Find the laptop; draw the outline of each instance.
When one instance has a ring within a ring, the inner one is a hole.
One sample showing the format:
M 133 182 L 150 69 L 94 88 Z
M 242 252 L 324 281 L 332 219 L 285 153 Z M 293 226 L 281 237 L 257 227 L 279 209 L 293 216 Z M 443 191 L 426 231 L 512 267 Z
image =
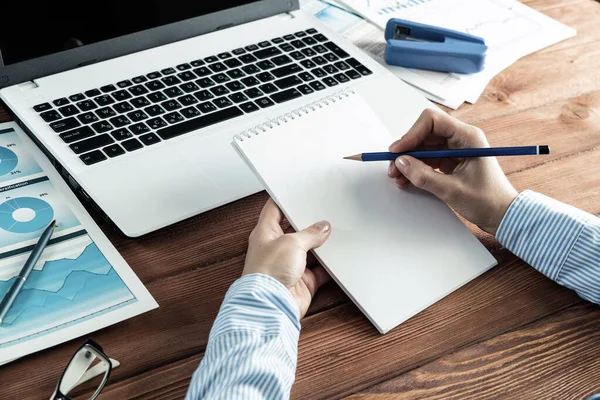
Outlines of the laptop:
M 51 160 L 70 186 L 119 232 L 128 237 L 138 237 L 263 190 L 262 186 L 230 144 L 234 135 L 348 87 L 363 95 L 378 115 L 392 126 L 398 121 L 399 103 L 410 114 L 431 104 L 355 46 L 300 9 L 298 0 L 233 0 L 213 2 L 161 1 L 105 1 L 88 3 L 64 1 L 45 2 L 32 6 L 26 2 L 3 3 L 3 15 L 12 20 L 0 23 L 0 98 L 9 112 Z

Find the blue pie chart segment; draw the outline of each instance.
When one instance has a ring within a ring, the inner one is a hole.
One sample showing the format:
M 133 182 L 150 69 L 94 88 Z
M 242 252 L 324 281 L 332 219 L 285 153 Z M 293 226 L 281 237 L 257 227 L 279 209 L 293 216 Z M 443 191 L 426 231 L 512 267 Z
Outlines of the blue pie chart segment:
M 18 163 L 18 157 L 14 152 L 9 149 L 4 147 L 0 147 L 0 176 L 7 174 L 14 170 Z
M 54 217 L 54 211 L 50 204 L 41 199 L 32 197 L 21 197 L 12 199 L 6 201 L 0 205 L 0 228 L 13 233 L 31 233 L 47 227 L 52 221 Z M 19 213 L 31 216 L 24 220 L 19 220 L 15 219 L 15 214 L 19 216 Z

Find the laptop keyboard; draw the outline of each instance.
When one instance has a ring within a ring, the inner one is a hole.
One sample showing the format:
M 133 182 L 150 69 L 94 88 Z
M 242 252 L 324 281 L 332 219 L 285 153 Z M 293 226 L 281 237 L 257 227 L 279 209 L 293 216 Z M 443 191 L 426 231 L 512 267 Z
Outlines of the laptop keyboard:
M 235 118 L 369 75 L 371 71 L 314 28 L 200 59 L 174 66 L 103 86 L 34 106 L 35 110 L 85 164 L 92 165 L 221 122 Z

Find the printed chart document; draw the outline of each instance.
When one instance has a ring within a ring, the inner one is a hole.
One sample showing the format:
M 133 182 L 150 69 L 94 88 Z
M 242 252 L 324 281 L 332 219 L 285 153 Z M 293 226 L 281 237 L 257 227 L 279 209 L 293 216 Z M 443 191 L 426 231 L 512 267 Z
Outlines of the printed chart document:
M 444 202 L 421 190 L 399 190 L 387 174 L 388 162 L 361 162 L 345 160 L 345 156 L 371 151 L 385 151 L 394 138 L 362 97 L 350 90 L 338 93 L 239 134 L 233 139 L 233 146 L 261 181 L 269 194 L 278 205 L 294 229 L 301 230 L 318 221 L 329 220 L 333 229 L 326 243 L 313 252 L 330 274 L 382 334 L 387 332 L 494 266 L 496 260 Z M 401 118 L 414 122 L 419 115 L 404 114 Z
M 521 58 L 525 56 L 573 36 L 577 34 L 575 30 L 515 0 L 404 0 L 400 1 L 386 0 L 337 0 L 339 4 L 363 17 L 379 28 L 383 41 L 383 30 L 390 18 L 398 18 L 459 31 L 484 38 L 489 48 L 485 68 L 482 72 L 474 74 L 460 74 L 391 67 L 393 72 L 408 83 L 440 98 L 455 102 L 460 99 L 471 103 L 475 103 L 491 79 L 497 74 Z
M 159 306 L 135 274 L 92 219 L 48 160 L 16 123 L 0 123 L 0 299 L 4 296 L 14 281 L 44 229 L 56 218 L 57 225 L 49 243 L 10 310 L 0 325 L 0 365 L 10 361 L 81 336 L 153 309 Z

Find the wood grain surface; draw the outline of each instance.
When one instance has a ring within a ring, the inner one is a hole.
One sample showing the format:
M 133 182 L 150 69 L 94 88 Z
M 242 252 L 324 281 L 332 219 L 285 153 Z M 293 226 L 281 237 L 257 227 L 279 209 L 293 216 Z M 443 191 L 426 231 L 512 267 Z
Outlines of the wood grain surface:
M 494 238 L 465 222 L 496 258 L 499 265 L 385 335 L 380 335 L 337 285 L 331 282 L 320 290 L 302 324 L 296 381 L 292 391 L 292 399 L 327 399 L 331 398 L 372 399 L 394 398 L 409 399 L 582 399 L 594 392 L 600 392 L 600 308 L 583 300 L 574 293 L 550 280 L 504 249 Z M 90 209 L 91 214 L 160 304 L 158 309 L 91 334 L 110 356 L 120 361 L 100 399 L 183 399 L 191 376 L 204 354 L 209 332 L 227 288 L 241 274 L 248 238 L 268 194 L 261 192 L 135 240 L 124 238 L 115 233 Z M 459 110 L 445 110 L 464 121 L 483 128 L 492 146 L 539 144 L 551 145 L 550 156 L 501 159 L 501 166 L 518 190 L 535 190 L 598 215 L 600 207 L 600 3 L 590 0 L 527 0 L 522 2 L 577 29 L 577 36 L 525 57 L 494 77 L 477 103 L 462 105 Z M 0 368 L 0 399 L 47 399 L 72 352 L 81 344 L 83 337 L 24 358 Z M 0 107 L 0 122 L 10 119 L 8 113 Z

